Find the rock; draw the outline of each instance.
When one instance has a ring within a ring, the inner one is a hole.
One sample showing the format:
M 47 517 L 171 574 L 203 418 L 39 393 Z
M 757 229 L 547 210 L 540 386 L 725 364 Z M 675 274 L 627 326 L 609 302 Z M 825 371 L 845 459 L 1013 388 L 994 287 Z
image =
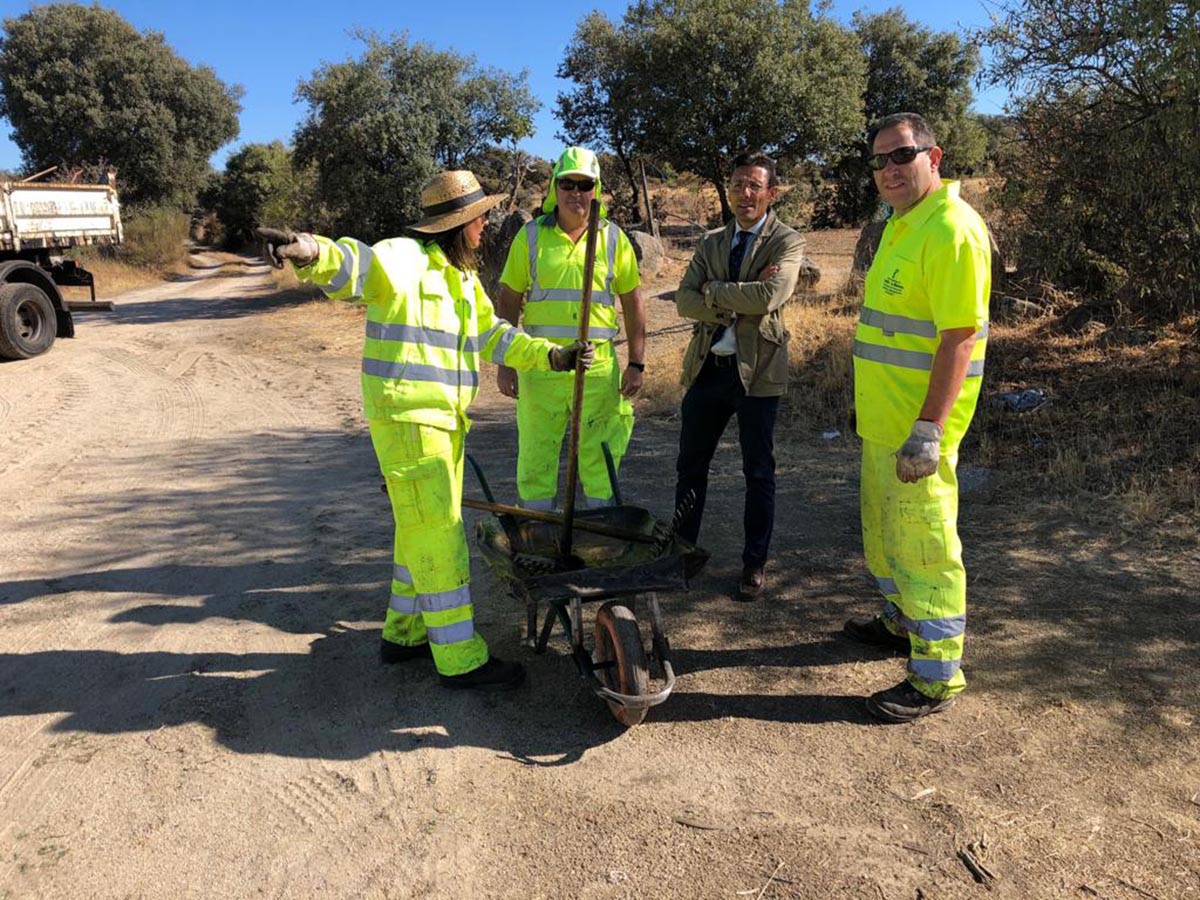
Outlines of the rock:
M 639 271 L 643 280 L 654 277 L 657 273 L 665 255 L 665 249 L 660 239 L 645 231 L 626 231 L 627 235 L 631 241 L 639 267 Z
M 807 257 L 804 257 L 801 264 L 796 289 L 797 292 L 804 292 L 811 291 L 819 281 L 821 277 L 821 271 L 813 261 Z

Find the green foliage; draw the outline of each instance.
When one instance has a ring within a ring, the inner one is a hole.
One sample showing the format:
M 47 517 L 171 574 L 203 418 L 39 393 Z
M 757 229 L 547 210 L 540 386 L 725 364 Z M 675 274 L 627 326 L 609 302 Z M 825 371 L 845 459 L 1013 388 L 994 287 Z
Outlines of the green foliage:
M 19 17 L 6 19 L 0 43 L 0 111 L 13 125 L 13 137 L 30 171 L 62 163 L 68 167 L 103 163 L 116 167 L 122 198 L 127 203 L 190 206 L 203 182 L 211 154 L 238 134 L 241 89 L 222 83 L 208 66 L 193 67 L 170 50 L 161 34 L 137 31 L 115 12 L 97 6 L 57 3 L 33 8 Z
M 240 246 L 254 241 L 253 229 L 261 225 L 281 224 L 292 227 L 310 229 L 318 228 L 314 195 L 315 189 L 315 173 L 310 169 L 297 169 L 293 164 L 292 155 L 282 143 L 277 141 L 270 144 L 249 144 L 230 156 L 224 173 L 206 197 L 212 209 L 216 212 L 225 230 L 225 241 L 232 246 Z
M 159 270 L 167 269 L 182 261 L 186 255 L 190 224 L 189 217 L 174 206 L 128 208 L 123 215 L 124 240 L 117 250 L 117 259 L 128 264 L 143 268 Z
M 866 59 L 865 114 L 868 123 L 897 112 L 917 112 L 928 120 L 944 152 L 941 174 L 954 178 L 974 171 L 983 164 L 986 148 L 986 134 L 978 119 L 967 111 L 973 98 L 970 83 L 981 65 L 977 47 L 950 33 L 936 33 L 908 19 L 899 8 L 876 14 L 854 13 L 854 28 Z M 856 224 L 870 219 L 879 208 L 879 198 L 866 163 L 867 148 L 860 138 L 835 156 L 826 186 L 817 200 L 816 219 L 823 225 Z
M 990 75 L 1016 95 L 1014 127 L 1022 149 L 1010 157 L 1002 202 L 1014 219 L 1020 266 L 1028 272 L 1089 293 L 1094 302 L 1152 318 L 1179 316 L 1197 308 L 1197 280 L 1200 276 L 1200 74 L 1200 21 L 1193 4 L 1163 0 L 1013 0 L 998 7 L 996 24 L 984 34 L 995 49 Z
M 614 150 L 628 146 L 680 170 L 698 173 L 716 186 L 726 218 L 731 212 L 724 188 L 733 156 L 752 147 L 795 159 L 824 154 L 829 148 L 848 143 L 863 127 L 861 100 L 863 62 L 853 35 L 828 17 L 812 15 L 807 0 L 639 0 L 628 9 L 619 28 L 594 15 L 581 22 L 560 72 L 581 86 L 558 101 L 566 135 L 583 139 L 590 136 Z M 620 111 L 602 109 L 605 104 L 619 106 Z
M 367 47 L 361 58 L 322 66 L 297 87 L 297 96 L 310 107 L 294 138 L 297 164 L 316 168 L 318 196 L 330 212 L 336 232 L 372 241 L 396 235 L 420 216 L 419 187 L 439 168 L 458 168 L 493 144 L 518 141 L 532 132 L 532 116 L 540 106 L 529 90 L 525 71 L 515 74 L 478 69 L 471 58 L 409 42 L 405 34 L 385 40 L 370 33 L 357 34 Z

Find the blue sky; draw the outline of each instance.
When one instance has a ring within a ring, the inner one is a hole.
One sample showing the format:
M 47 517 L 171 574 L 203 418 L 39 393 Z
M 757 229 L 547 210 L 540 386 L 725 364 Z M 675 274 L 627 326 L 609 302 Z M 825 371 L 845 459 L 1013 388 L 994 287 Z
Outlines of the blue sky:
M 412 39 L 475 56 L 480 64 L 511 70 L 528 69 L 531 88 L 544 105 L 535 121 L 536 134 L 523 145 L 532 153 L 550 158 L 561 148 L 554 136 L 559 126 L 552 114 L 554 96 L 565 87 L 554 75 L 577 21 L 595 8 L 617 21 L 628 6 L 627 0 L 526 0 L 520 3 L 473 0 L 444 3 L 413 2 L 383 3 L 373 0 L 261 2 L 145 0 L 118 0 L 100 4 L 115 10 L 138 29 L 161 31 L 174 50 L 191 63 L 210 65 L 223 81 L 244 86 L 240 138 L 217 153 L 213 163 L 220 169 L 229 152 L 246 142 L 288 141 L 305 108 L 293 102 L 294 87 L 323 62 L 337 62 L 360 55 L 362 45 L 349 34 L 356 25 L 388 35 L 406 30 Z M 831 15 L 846 23 L 859 8 L 874 12 L 901 5 L 909 17 L 939 32 L 986 24 L 988 15 L 981 0 L 930 0 L 900 3 L 883 0 L 834 0 Z M 20 154 L 8 137 L 8 122 L 0 122 L 0 169 L 19 169 Z M 1001 112 L 1003 94 L 977 92 L 976 110 L 986 113 Z M 0 0 L 0 18 L 18 16 L 37 4 Z

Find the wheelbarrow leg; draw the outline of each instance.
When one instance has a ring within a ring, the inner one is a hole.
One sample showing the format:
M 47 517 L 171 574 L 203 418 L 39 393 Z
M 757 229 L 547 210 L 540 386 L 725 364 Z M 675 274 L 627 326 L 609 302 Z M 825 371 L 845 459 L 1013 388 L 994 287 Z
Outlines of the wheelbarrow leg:
M 654 655 L 658 660 L 665 677 L 669 678 L 673 677 L 673 668 L 671 667 L 669 642 L 664 630 L 662 618 L 656 592 L 650 592 L 646 595 L 646 604 L 649 611 Z

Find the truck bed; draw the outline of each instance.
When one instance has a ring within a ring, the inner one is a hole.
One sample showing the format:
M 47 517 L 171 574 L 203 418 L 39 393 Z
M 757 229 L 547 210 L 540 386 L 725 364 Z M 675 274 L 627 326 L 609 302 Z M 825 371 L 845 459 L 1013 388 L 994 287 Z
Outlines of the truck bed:
M 20 251 L 44 249 L 66 249 L 82 245 L 120 243 L 123 236 L 116 188 L 106 185 L 7 182 L 0 185 L 0 251 Z

